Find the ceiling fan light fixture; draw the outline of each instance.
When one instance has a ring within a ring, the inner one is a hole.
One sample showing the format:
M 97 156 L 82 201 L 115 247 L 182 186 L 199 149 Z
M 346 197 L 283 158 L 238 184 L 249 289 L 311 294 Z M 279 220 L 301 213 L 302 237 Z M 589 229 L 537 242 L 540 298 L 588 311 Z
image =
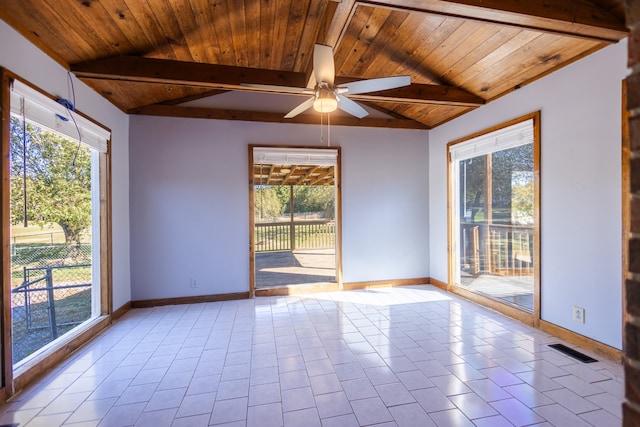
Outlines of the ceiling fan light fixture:
M 338 108 L 338 103 L 337 98 L 334 92 L 329 90 L 320 90 L 313 103 L 313 106 L 315 110 L 321 113 L 329 113 L 334 111 Z
M 356 102 L 350 99 L 346 94 L 353 95 L 370 92 L 374 92 L 406 86 L 411 84 L 410 76 L 394 76 L 360 80 L 338 85 L 334 85 L 335 77 L 335 68 L 333 50 L 331 46 L 315 44 L 313 55 L 313 72 L 306 88 L 255 84 L 241 84 L 245 86 L 272 92 L 301 94 L 314 94 L 286 114 L 284 118 L 289 119 L 295 117 L 313 107 L 317 111 L 321 113 L 330 113 L 339 108 L 346 113 L 361 119 L 368 115 L 368 111 Z

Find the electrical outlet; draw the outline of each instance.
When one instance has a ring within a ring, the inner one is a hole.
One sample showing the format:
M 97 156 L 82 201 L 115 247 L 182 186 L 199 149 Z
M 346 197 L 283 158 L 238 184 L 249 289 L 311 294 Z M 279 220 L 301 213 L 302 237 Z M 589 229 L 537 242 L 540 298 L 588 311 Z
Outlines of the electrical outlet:
M 580 323 L 585 323 L 585 309 L 581 307 L 573 306 L 573 320 Z
M 190 281 L 190 284 L 191 288 L 198 288 L 198 283 L 196 279 L 192 278 Z

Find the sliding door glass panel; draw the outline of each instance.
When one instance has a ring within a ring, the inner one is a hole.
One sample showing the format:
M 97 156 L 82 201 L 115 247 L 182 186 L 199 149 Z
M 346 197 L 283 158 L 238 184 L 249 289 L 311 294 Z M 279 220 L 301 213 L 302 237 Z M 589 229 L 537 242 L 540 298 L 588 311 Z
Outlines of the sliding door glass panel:
M 30 108 L 28 101 L 17 95 L 12 97 L 12 113 L 10 123 L 10 173 L 12 350 L 14 367 L 22 366 L 80 325 L 100 314 L 100 151 L 84 143 L 82 138 L 52 129 L 58 121 L 66 125 L 70 118 L 57 117 L 42 106 Z M 75 124 L 72 129 L 80 131 L 81 127 Z
M 506 135 L 502 142 L 483 147 L 483 141 L 471 141 L 466 154 L 463 146 L 452 146 L 453 160 L 452 177 L 455 183 L 454 221 L 455 247 L 455 285 L 528 311 L 534 311 L 534 231 L 535 227 L 534 202 L 534 147 L 532 126 L 528 126 L 511 135 Z M 484 138 L 489 141 L 500 139 L 500 135 L 488 135 Z M 509 129 L 500 131 L 503 136 Z

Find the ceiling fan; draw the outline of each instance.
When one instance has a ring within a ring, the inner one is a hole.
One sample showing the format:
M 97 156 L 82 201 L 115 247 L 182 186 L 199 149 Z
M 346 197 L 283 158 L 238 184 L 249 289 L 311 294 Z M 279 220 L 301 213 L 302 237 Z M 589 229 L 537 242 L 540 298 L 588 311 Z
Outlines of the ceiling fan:
M 314 67 L 311 79 L 306 88 L 300 88 L 284 86 L 252 84 L 243 84 L 243 86 L 283 93 L 302 94 L 308 94 L 312 96 L 286 114 L 284 118 L 292 118 L 312 107 L 317 111 L 323 113 L 333 112 L 338 108 L 361 119 L 369 114 L 364 108 L 354 101 L 348 98 L 349 95 L 385 90 L 410 85 L 410 76 L 399 76 L 379 78 L 357 81 L 334 86 L 335 70 L 333 50 L 330 46 L 316 44 L 314 48 L 313 63 Z

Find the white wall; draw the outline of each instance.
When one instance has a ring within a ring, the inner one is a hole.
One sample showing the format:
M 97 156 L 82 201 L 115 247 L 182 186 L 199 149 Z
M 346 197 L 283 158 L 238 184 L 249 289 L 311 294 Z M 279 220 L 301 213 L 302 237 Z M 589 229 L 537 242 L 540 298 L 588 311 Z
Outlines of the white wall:
M 113 215 L 112 219 L 113 237 L 113 306 L 115 310 L 131 300 L 130 288 L 129 243 L 129 188 L 128 117 L 87 86 L 73 77 L 76 99 L 76 108 L 112 130 L 112 187 Z M 0 21 L 0 38 L 2 45 L 0 52 L 0 66 L 4 67 L 26 80 L 55 96 L 70 99 L 67 71 L 7 25 L 4 21 Z
M 320 145 L 319 126 L 236 122 L 135 116 L 131 118 L 130 144 L 132 300 L 139 300 L 249 291 L 248 144 Z M 428 166 L 427 132 L 421 131 L 332 127 L 332 146 L 342 146 L 343 252 L 344 282 L 428 277 Z M 200 285 L 197 289 L 189 287 L 191 277 L 197 279 Z
M 446 144 L 450 141 L 541 109 L 541 287 L 542 319 L 620 349 L 622 345 L 621 244 L 621 82 L 626 76 L 626 40 L 577 62 L 549 76 L 430 132 L 430 264 L 432 277 L 447 282 Z M 572 305 L 585 307 L 586 324 L 580 324 L 572 320 Z

